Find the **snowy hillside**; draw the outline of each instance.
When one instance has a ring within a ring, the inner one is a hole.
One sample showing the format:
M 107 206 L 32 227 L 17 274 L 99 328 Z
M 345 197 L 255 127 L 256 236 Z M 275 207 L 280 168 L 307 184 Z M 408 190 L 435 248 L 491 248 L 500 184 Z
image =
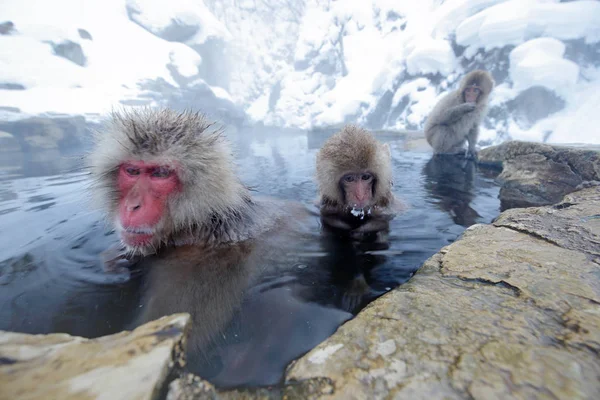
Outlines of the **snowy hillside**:
M 255 116 L 272 124 L 287 124 L 306 127 L 337 125 L 354 120 L 372 128 L 421 128 L 428 113 L 442 94 L 456 87 L 462 75 L 475 68 L 483 68 L 492 72 L 498 85 L 491 98 L 492 105 L 482 138 L 483 144 L 496 142 L 510 137 L 538 141 L 600 143 L 600 136 L 592 130 L 600 121 L 600 49 L 600 3 L 596 1 L 563 2 L 540 0 L 458 0 L 434 1 L 339 0 L 309 4 L 304 15 L 294 61 L 281 84 L 280 96 L 275 106 L 267 109 L 258 106 L 265 101 L 259 98 L 250 109 Z
M 106 112 L 118 105 L 151 105 L 166 103 L 184 106 L 199 102 L 216 114 L 226 109 L 225 117 L 239 117 L 244 114 L 233 102 L 225 89 L 210 81 L 210 63 L 219 56 L 213 52 L 208 62 L 204 56 L 208 46 L 231 40 L 228 31 L 206 8 L 201 1 L 187 0 L 171 0 L 167 9 L 160 1 L 134 0 L 62 0 L 56 1 L 8 0 L 0 2 L 0 109 L 5 110 L 0 117 L 15 118 L 22 114 L 59 113 L 92 115 Z
M 599 1 L 519 0 L 236 0 L 176 0 L 164 3 L 158 0 L 3 0 L 0 4 L 0 119 L 19 118 L 26 114 L 55 113 L 96 115 L 119 105 L 161 104 L 200 107 L 228 122 L 254 121 L 269 125 L 314 128 L 357 122 L 371 128 L 420 129 L 439 97 L 455 87 L 463 74 L 475 68 L 489 69 L 497 83 L 481 139 L 482 146 L 510 138 L 540 141 L 600 143 L 600 136 L 591 128 L 600 124 L 600 8 Z

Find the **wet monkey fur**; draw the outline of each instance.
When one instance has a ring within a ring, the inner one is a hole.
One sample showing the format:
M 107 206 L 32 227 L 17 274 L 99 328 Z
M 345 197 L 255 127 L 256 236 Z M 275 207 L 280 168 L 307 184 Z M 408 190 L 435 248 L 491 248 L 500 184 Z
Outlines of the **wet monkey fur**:
M 306 285 L 279 287 L 279 279 L 307 279 L 324 285 L 310 285 L 323 293 L 328 289 L 328 267 L 319 257 L 303 256 L 298 250 L 314 245 L 317 220 L 303 204 L 253 196 L 236 175 L 233 157 L 224 136 L 200 114 L 161 108 L 113 113 L 105 131 L 98 132 L 95 145 L 88 158 L 92 176 L 92 195 L 116 229 L 126 250 L 127 259 L 136 258 L 136 268 L 141 271 L 140 307 L 136 308 L 134 326 L 172 313 L 185 312 L 191 314 L 192 322 L 188 348 L 188 359 L 204 364 L 205 352 L 220 354 L 224 362 L 222 379 L 244 370 L 248 363 L 268 362 L 270 353 L 264 351 L 263 342 L 269 343 L 269 336 L 254 334 L 274 315 L 280 315 L 273 331 L 285 338 L 292 338 L 307 322 L 296 319 L 294 312 L 304 310 L 296 298 Z M 307 319 L 316 326 L 319 321 L 346 320 L 351 314 L 327 307 L 314 307 Z M 306 333 L 306 342 L 315 344 L 325 339 L 330 332 L 317 326 Z M 298 357 L 297 349 L 283 341 L 279 351 L 291 360 Z M 220 334 L 239 331 L 256 338 L 237 344 L 234 337 Z M 240 376 L 240 383 L 252 382 L 253 376 Z M 259 316 L 249 320 L 246 315 Z M 310 348 L 300 348 L 303 354 Z
M 174 111 L 169 109 L 143 109 L 113 113 L 106 130 L 96 134 L 94 148 L 87 160 L 91 170 L 93 181 L 91 189 L 94 200 L 114 225 L 128 254 L 144 256 L 155 253 L 165 246 L 193 244 L 220 246 L 243 241 L 254 237 L 273 226 L 275 216 L 267 214 L 266 209 L 253 200 L 248 189 L 243 185 L 235 174 L 232 155 L 222 134 L 199 113 Z
M 435 154 L 464 154 L 464 143 L 468 143 L 467 156 L 476 158 L 477 154 L 475 146 L 479 135 L 479 127 L 487 112 L 488 98 L 493 89 L 495 83 L 492 77 L 487 71 L 476 70 L 467 74 L 462 80 L 458 89 L 449 93 L 438 102 L 430 114 L 425 124 L 424 129 L 426 140 L 433 148 Z
M 367 232 L 385 229 L 390 221 L 403 207 L 402 203 L 396 199 L 392 192 L 392 183 L 391 153 L 388 145 L 378 142 L 371 133 L 355 125 L 348 125 L 328 139 L 318 153 L 316 163 L 316 175 L 319 191 L 319 203 L 321 218 L 324 224 L 332 228 L 355 232 Z

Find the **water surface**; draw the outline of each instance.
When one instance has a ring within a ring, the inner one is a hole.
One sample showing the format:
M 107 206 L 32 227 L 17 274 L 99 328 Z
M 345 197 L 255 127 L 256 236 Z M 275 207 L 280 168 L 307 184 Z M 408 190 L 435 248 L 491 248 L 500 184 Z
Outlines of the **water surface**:
M 168 272 L 134 267 L 133 271 L 104 272 L 99 254 L 118 240 L 98 213 L 90 210 L 86 203 L 87 171 L 77 168 L 77 157 L 44 157 L 41 166 L 32 155 L 7 163 L 12 168 L 0 171 L 0 329 L 32 333 L 65 332 L 86 337 L 94 337 L 134 328 L 144 315 L 160 315 L 160 304 L 177 303 L 182 310 L 195 313 L 195 337 L 190 340 L 189 368 L 220 386 L 272 385 L 279 382 L 286 365 L 325 339 L 369 302 L 409 279 L 423 262 L 442 247 L 452 242 L 471 224 L 490 222 L 499 212 L 498 188 L 491 175 L 477 169 L 473 163 L 454 158 L 432 158 L 429 152 L 412 151 L 402 135 L 380 135 L 380 140 L 390 143 L 393 159 L 394 193 L 410 206 L 408 210 L 392 221 L 386 247 L 359 249 L 349 243 L 323 235 L 316 213 L 308 219 L 304 238 L 293 244 L 295 254 L 276 266 L 252 271 L 233 268 L 223 271 L 208 266 L 200 270 L 175 267 Z M 301 202 L 310 210 L 315 210 L 316 187 L 313 181 L 315 154 L 330 133 L 255 129 L 228 134 L 234 144 L 241 178 L 259 194 Z

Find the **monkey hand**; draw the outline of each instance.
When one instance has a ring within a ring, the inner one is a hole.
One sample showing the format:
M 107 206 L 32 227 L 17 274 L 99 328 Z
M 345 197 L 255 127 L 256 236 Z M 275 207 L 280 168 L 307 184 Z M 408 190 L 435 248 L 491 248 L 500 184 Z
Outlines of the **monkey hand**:
M 128 258 L 124 247 L 120 245 L 114 245 L 104 251 L 100 254 L 102 265 L 104 272 L 109 274 L 116 273 L 114 274 L 126 272 L 131 266 L 137 262 L 137 258 Z
M 468 103 L 463 103 L 463 104 L 459 106 L 464 113 L 466 113 L 474 111 L 476 107 L 476 104 L 474 103 L 466 102 Z
M 478 160 L 478 153 L 476 149 L 472 148 L 470 150 L 469 148 L 466 154 L 466 159 L 468 159 L 476 161 Z

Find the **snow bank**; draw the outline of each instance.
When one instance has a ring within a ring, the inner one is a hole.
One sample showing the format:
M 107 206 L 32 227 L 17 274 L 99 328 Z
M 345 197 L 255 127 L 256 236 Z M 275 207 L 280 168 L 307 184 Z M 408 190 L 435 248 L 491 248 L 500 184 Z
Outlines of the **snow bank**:
M 506 138 L 564 141 L 598 141 L 585 126 L 597 123 L 600 59 L 595 43 L 600 42 L 600 2 L 588 0 L 561 2 L 557 0 L 427 0 L 412 1 L 380 0 L 297 0 L 278 8 L 278 0 L 266 0 L 260 8 L 252 0 L 177 0 L 167 3 L 156 0 L 5 0 L 0 3 L 0 16 L 15 23 L 16 33 L 0 36 L 0 82 L 23 86 L 25 90 L 0 90 L 0 107 L 19 107 L 23 112 L 102 113 L 120 102 L 138 103 L 162 99 L 155 87 L 189 90 L 194 85 L 209 88 L 218 99 L 243 103 L 251 119 L 269 124 L 306 128 L 354 122 L 376 128 L 421 128 L 427 116 L 440 97 L 457 86 L 462 76 L 473 68 L 489 69 L 499 81 L 490 99 L 491 114 L 482 130 L 482 139 L 492 143 L 493 132 L 498 132 L 497 141 Z M 56 47 L 66 43 L 80 51 L 84 61 L 78 63 L 56 55 Z M 522 92 L 538 85 L 560 95 L 558 102 L 545 90 L 521 97 Z M 566 107 L 552 115 L 538 116 L 547 104 L 562 106 Z M 518 101 L 531 102 L 533 111 L 515 115 L 523 108 Z M 222 38 L 227 48 L 213 47 L 211 38 Z M 144 86 L 144 96 L 140 96 L 140 82 L 158 83 Z
M 470 47 L 466 56 L 473 56 L 479 47 L 488 50 L 494 48 L 520 44 L 526 40 L 541 36 L 548 36 L 565 40 L 583 38 L 588 43 L 600 42 L 600 2 L 594 1 L 579 1 L 564 3 L 539 0 L 511 0 L 488 8 L 468 18 L 459 25 L 456 30 L 456 40 L 459 45 Z
M 579 74 L 579 66 L 573 62 L 563 58 L 565 51 L 565 46 L 561 41 L 551 38 L 537 38 L 529 41 L 516 47 L 510 54 L 510 76 L 513 82 L 513 89 L 522 91 L 536 85 L 543 86 L 554 91 L 561 96 L 566 97 L 578 80 Z
M 174 26 L 185 27 L 192 28 L 188 30 L 193 38 L 189 38 L 189 43 L 200 44 L 204 43 L 209 37 L 225 38 L 230 39 L 231 35 L 225 27 L 208 9 L 202 1 L 190 0 L 170 0 L 167 7 L 164 1 L 158 0 L 126 0 L 126 3 L 131 12 L 131 19 L 156 35 L 161 36 L 165 31 Z
M 581 85 L 574 90 L 570 95 L 568 104 L 565 109 L 546 119 L 541 121 L 531 129 L 541 132 L 551 132 L 548 138 L 548 142 L 553 143 L 579 143 L 600 144 L 600 136 L 597 129 L 600 124 L 600 68 L 590 72 L 591 82 L 587 85 Z
M 185 44 L 166 41 L 154 35 L 130 20 L 127 14 L 126 0 L 65 0 L 55 1 L 16 0 L 0 2 L 0 14 L 4 20 L 11 20 L 15 25 L 16 33 L 0 36 L 0 82 L 22 85 L 27 90 L 0 90 L 0 106 L 19 108 L 23 113 L 30 114 L 49 112 L 81 114 L 105 113 L 122 100 L 135 99 L 139 93 L 138 84 L 143 81 L 162 79 L 175 87 L 179 86 L 168 68 L 172 68 L 181 76 L 192 77 L 198 74 L 198 67 L 202 62 L 201 56 Z M 169 18 L 180 18 L 198 23 L 199 17 L 195 14 L 182 12 L 185 2 L 169 2 L 169 7 L 174 7 L 171 13 L 163 11 L 164 18 L 159 18 L 155 2 L 144 2 L 139 17 L 158 26 Z M 54 54 L 53 47 L 66 42 L 80 48 L 85 59 L 84 67 Z M 194 12 L 204 12 L 202 7 L 195 5 Z M 205 12 L 202 21 L 208 20 L 209 13 Z M 85 30 L 87 34 L 83 35 L 80 30 Z
M 493 5 L 503 2 L 507 0 L 447 0 L 440 5 L 433 13 L 432 18 L 433 24 L 433 35 L 444 37 L 454 32 L 459 24 L 463 22 L 467 18 Z
M 415 49 L 409 54 L 406 60 L 407 70 L 410 75 L 425 74 L 431 74 L 440 73 L 444 75 L 450 74 L 456 67 L 456 63 L 454 53 L 449 41 L 445 40 L 437 40 L 426 38 L 415 45 Z

